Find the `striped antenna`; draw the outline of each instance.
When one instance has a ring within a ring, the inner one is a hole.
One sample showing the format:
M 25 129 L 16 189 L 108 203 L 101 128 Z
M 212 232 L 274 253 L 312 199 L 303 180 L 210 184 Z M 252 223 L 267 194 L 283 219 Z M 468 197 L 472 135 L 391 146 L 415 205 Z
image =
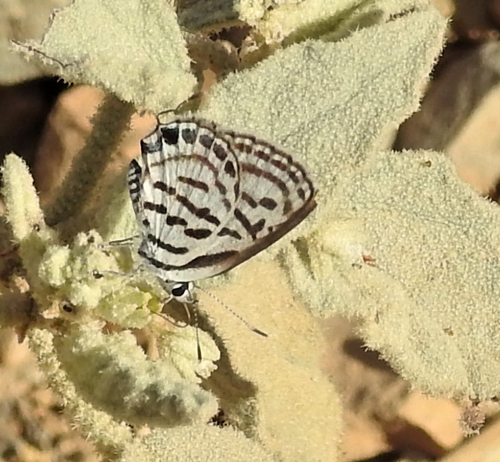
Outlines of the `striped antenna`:
M 197 345 L 197 353 L 198 361 L 202 361 L 202 355 L 200 343 L 199 338 L 198 316 L 196 306 L 194 310 L 195 329 Z M 182 304 L 184 305 L 186 310 L 188 310 L 188 308 L 186 304 Z
M 188 98 L 180 103 L 175 109 L 170 109 L 159 112 L 156 116 L 157 124 L 159 125 L 161 124 L 160 119 L 161 116 L 171 113 L 176 114 L 183 112 L 185 112 L 190 109 L 194 111 L 194 106 L 193 108 L 189 107 L 196 105 L 196 101 L 199 106 L 199 101 L 201 98 L 201 92 L 197 92 L 192 95 Z
M 264 337 L 269 337 L 266 333 L 258 329 L 247 321 L 234 311 L 230 308 L 221 300 L 216 296 L 197 285 L 195 287 L 203 292 L 219 303 L 222 306 L 229 312 L 238 319 L 244 324 L 251 330 L 256 333 Z

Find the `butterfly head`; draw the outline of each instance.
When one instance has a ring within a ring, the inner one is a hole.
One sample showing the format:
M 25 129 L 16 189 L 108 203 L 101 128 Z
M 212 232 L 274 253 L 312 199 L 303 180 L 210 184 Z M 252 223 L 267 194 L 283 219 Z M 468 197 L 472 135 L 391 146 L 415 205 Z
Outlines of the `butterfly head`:
M 167 282 L 167 288 L 170 293 L 172 298 L 181 303 L 193 304 L 196 300 L 194 298 L 192 292 L 195 285 L 191 282 Z

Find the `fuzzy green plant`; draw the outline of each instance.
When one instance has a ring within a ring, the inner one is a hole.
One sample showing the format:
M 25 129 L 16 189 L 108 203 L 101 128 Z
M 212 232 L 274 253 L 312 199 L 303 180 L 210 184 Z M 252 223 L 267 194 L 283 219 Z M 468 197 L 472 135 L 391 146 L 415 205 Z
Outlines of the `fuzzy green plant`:
M 389 133 L 418 108 L 419 99 L 442 47 L 446 22 L 427 1 L 303 1 L 177 2 L 176 10 L 163 0 L 79 0 L 56 13 L 42 41 L 15 45 L 16 50 L 29 58 L 37 59 L 67 81 L 98 86 L 108 94 L 92 121 L 93 130 L 53 202 L 42 211 L 27 166 L 14 154 L 7 156 L 3 168 L 6 214 L 18 252 L 23 283 L 4 282 L 0 302 L 0 323 L 26 333 L 51 386 L 61 394 L 74 421 L 107 460 L 337 461 L 342 427 L 340 397 L 319 366 L 325 343 L 314 317 L 341 313 L 361 319 L 360 332 L 369 348 L 377 348 L 412 385 L 432 395 L 459 398 L 487 398 L 497 394 L 495 357 L 499 344 L 495 318 L 498 211 L 459 180 L 446 156 L 430 152 L 397 153 L 380 151 Z M 176 107 L 196 91 L 203 59 L 190 69 L 190 55 L 209 56 L 224 69 L 196 115 L 265 139 L 295 154 L 313 175 L 319 191 L 317 211 L 272 248 L 224 276 L 212 279 L 210 290 L 247 320 L 270 335 L 260 338 L 203 292 L 199 303 L 201 362 L 196 356 L 196 329 L 165 323 L 157 316 L 168 296 L 154 275 L 138 268 L 134 247 L 112 247 L 108 240 L 133 237 L 138 232 L 123 176 L 107 188 L 107 200 L 95 214 L 89 231 L 87 207 L 102 169 L 111 162 L 134 110 L 155 112 Z M 233 49 L 208 41 L 203 34 L 231 24 L 251 25 L 235 62 Z M 131 329 L 141 329 L 153 351 L 141 349 Z

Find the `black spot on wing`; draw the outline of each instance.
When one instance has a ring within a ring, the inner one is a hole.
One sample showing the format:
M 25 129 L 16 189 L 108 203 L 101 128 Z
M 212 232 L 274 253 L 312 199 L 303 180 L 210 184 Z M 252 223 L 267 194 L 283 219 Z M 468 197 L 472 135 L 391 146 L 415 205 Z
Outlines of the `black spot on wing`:
M 208 237 L 212 234 L 212 230 L 208 229 L 200 229 L 186 228 L 183 233 L 187 236 L 198 240 L 202 239 L 206 239 Z
M 172 145 L 176 144 L 178 143 L 179 135 L 179 127 L 165 126 L 160 128 L 163 138 L 167 144 Z
M 195 144 L 194 143 L 196 139 L 196 132 L 192 129 L 188 128 L 184 128 L 181 132 L 181 135 L 186 144 L 191 144 Z
M 206 134 L 201 134 L 199 138 L 199 141 L 202 146 L 207 149 L 211 149 L 214 139 L 213 137 Z
M 256 208 L 258 205 L 256 201 L 248 194 L 246 192 L 242 192 L 241 196 L 242 200 L 243 200 L 248 203 L 248 205 L 252 208 Z
M 219 144 L 215 144 L 213 147 L 213 151 L 216 156 L 220 161 L 224 161 L 227 157 L 227 155 L 228 155 L 226 150 L 223 146 Z
M 227 192 L 227 188 L 218 180 L 216 180 L 215 183 L 215 185 L 218 190 L 222 196 L 225 196 Z
M 171 226 L 178 225 L 183 226 L 187 226 L 187 221 L 181 217 L 170 215 L 169 214 L 166 221 L 167 225 Z
M 185 254 L 190 250 L 185 247 L 176 247 L 162 241 L 155 236 L 151 234 L 148 234 L 147 237 L 148 241 L 160 248 L 167 251 L 167 252 L 180 255 Z
M 252 230 L 255 236 L 257 234 L 264 229 L 264 228 L 266 221 L 263 217 L 259 221 L 252 226 Z
M 157 204 L 147 201 L 146 200 L 143 204 L 143 208 L 146 210 L 150 210 L 155 212 L 159 214 L 165 214 L 168 212 L 167 211 L 166 207 L 162 204 Z
M 139 164 L 136 159 L 133 159 L 130 163 L 129 168 L 129 172 L 128 174 L 130 178 L 135 178 L 133 177 L 139 176 L 142 171 L 142 170 Z
M 223 198 L 222 201 L 223 204 L 225 209 L 227 210 L 225 211 L 229 211 L 231 209 L 231 205 L 230 201 L 225 198 Z
M 135 194 L 139 193 L 140 189 L 140 188 L 139 184 L 135 183 L 137 184 L 130 185 L 129 189 L 129 193 L 131 194 Z
M 202 219 L 219 227 L 220 223 L 217 217 L 211 214 L 210 209 L 206 207 L 200 208 L 193 204 L 187 197 L 177 194 L 175 197 L 186 209 L 198 218 Z
M 256 237 L 254 233 L 253 234 L 253 229 L 252 225 L 245 215 L 237 208 L 234 211 L 234 215 L 235 217 L 240 223 L 251 237 L 255 240 Z
M 292 206 L 291 201 L 287 198 L 284 204 L 283 209 L 283 213 L 284 215 L 288 215 L 292 210 Z
M 240 240 L 242 239 L 242 237 L 237 231 L 224 227 L 219 231 L 217 235 L 222 237 L 225 236 L 229 236 L 235 239 Z
M 252 225 L 246 216 L 239 209 L 235 209 L 234 214 L 235 217 L 241 224 L 252 238 L 254 241 L 258 233 L 264 229 L 266 222 L 265 218 L 262 218 Z
M 233 178 L 236 176 L 236 171 L 234 165 L 231 161 L 227 161 L 224 166 L 224 170 L 226 174 Z
M 169 195 L 174 195 L 177 193 L 176 192 L 175 188 L 172 187 L 161 181 L 157 181 L 153 184 L 153 188 L 158 189 L 162 191 L 167 193 Z
M 260 205 L 266 209 L 271 211 L 275 209 L 277 206 L 277 202 L 272 199 L 267 197 L 263 197 L 259 202 L 259 206 Z

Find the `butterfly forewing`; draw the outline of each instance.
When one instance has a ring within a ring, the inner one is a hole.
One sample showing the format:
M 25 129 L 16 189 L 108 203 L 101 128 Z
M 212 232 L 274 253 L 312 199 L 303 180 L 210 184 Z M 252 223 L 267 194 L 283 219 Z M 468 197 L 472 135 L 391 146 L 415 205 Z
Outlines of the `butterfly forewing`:
M 195 280 L 191 278 L 174 279 L 173 274 L 180 272 L 184 275 L 190 275 L 189 268 L 199 270 L 211 268 L 206 259 L 210 257 L 212 262 L 225 257 L 221 245 L 217 256 L 200 254 L 200 249 L 205 249 L 208 242 L 215 240 L 236 200 L 237 186 L 237 176 L 228 175 L 223 173 L 225 165 L 231 162 L 233 169 L 238 170 L 237 161 L 224 140 L 216 138 L 212 131 L 189 121 L 160 125 L 157 131 L 142 141 L 142 156 L 139 165 L 141 172 L 139 197 L 135 197 L 131 194 L 136 212 L 142 210 L 141 221 L 145 237 L 138 251 L 160 272 L 161 277 L 166 280 L 185 281 Z M 137 167 L 132 164 L 130 171 L 135 172 Z M 224 161 L 221 160 L 221 152 L 224 152 Z M 202 274 L 197 279 L 209 276 Z
M 141 142 L 141 160 L 132 162 L 129 171 L 129 188 L 136 215 L 143 229 L 144 237 L 139 252 L 163 279 L 169 281 L 192 281 L 214 276 L 230 269 L 272 244 L 304 219 L 315 207 L 313 186 L 303 168 L 286 153 L 263 141 L 221 129 L 210 123 L 193 119 L 160 124 L 155 132 Z

